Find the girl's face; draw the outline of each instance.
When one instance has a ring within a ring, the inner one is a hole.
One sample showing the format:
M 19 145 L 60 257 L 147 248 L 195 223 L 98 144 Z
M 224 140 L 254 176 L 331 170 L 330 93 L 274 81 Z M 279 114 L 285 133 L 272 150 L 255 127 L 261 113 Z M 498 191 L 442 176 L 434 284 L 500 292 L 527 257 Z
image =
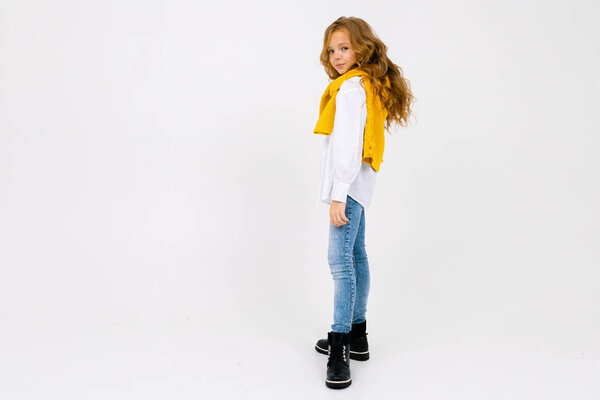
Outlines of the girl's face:
M 331 34 L 328 46 L 329 58 L 329 62 L 340 75 L 348 71 L 356 62 L 356 57 L 351 45 L 348 33 L 344 29 L 335 31 Z

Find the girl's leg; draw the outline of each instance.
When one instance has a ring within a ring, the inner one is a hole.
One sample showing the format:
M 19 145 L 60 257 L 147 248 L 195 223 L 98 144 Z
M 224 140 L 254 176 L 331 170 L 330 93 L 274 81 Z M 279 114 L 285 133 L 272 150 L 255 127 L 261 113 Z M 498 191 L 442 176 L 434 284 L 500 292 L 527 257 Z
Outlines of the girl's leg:
M 366 252 L 365 243 L 365 214 L 363 209 L 358 229 L 353 251 L 355 263 L 355 267 L 356 287 L 357 289 L 354 308 L 353 323 L 360 323 L 366 321 L 366 309 L 370 286 L 370 276 L 369 265 Z
M 350 331 L 354 313 L 354 308 L 356 292 L 356 281 L 354 264 L 353 259 L 353 251 L 361 217 L 363 211 L 362 206 L 349 196 L 347 196 L 345 211 L 345 215 L 349 220 L 345 224 L 338 227 L 330 223 L 328 253 L 328 260 L 331 272 L 334 282 L 334 322 L 332 326 L 333 332 L 347 333 Z

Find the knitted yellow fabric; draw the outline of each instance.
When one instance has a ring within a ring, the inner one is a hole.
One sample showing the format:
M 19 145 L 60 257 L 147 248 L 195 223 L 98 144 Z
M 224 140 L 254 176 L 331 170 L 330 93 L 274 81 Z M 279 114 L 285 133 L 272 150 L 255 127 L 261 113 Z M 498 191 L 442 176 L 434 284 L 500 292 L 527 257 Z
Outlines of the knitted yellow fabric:
M 346 80 L 355 76 L 360 76 L 365 89 L 367 114 L 365 129 L 363 139 L 363 144 L 362 161 L 368 163 L 375 171 L 379 171 L 380 165 L 383 160 L 383 155 L 385 142 L 384 131 L 384 123 L 387 117 L 388 113 L 379 97 L 375 95 L 374 90 L 368 79 L 366 79 L 367 73 L 359 68 L 354 68 L 341 75 L 330 83 L 323 94 L 320 103 L 319 118 L 314 130 L 314 134 L 330 135 L 333 129 L 335 114 L 335 98 L 339 90 L 342 83 Z M 389 87 L 389 80 L 386 76 L 386 86 Z

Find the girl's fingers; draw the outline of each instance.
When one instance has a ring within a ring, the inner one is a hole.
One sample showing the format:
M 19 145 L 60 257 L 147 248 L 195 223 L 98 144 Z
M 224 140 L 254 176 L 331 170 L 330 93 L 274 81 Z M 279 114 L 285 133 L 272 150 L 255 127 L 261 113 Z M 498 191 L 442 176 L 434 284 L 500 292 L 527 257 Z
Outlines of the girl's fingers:
M 338 214 L 337 218 L 338 224 L 337 226 L 340 226 L 346 223 L 349 219 L 345 216 L 343 211 L 342 211 Z
M 344 224 L 350 220 L 346 217 L 344 209 L 343 208 L 339 210 L 337 209 L 333 209 L 333 210 L 330 214 L 330 223 L 337 227 L 338 227 Z
M 340 210 L 339 217 L 341 221 L 347 221 L 345 222 L 349 221 L 349 220 L 344 213 L 343 209 L 341 212 Z
M 331 224 L 332 224 L 337 227 L 338 225 L 337 219 L 334 215 L 330 215 L 330 220 Z

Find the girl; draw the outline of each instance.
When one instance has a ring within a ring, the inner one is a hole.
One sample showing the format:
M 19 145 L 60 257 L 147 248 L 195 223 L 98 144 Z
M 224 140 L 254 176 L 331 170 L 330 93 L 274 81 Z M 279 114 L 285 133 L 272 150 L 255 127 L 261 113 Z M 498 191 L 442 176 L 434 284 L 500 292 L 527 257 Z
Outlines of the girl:
M 348 359 L 367 360 L 369 356 L 366 328 L 366 307 L 370 284 L 369 266 L 365 246 L 365 210 L 371 202 L 376 176 L 383 161 L 384 131 L 394 122 L 405 126 L 411 111 L 410 107 L 413 99 L 409 83 L 402 75 L 402 70 L 386 56 L 387 48 L 364 20 L 354 17 L 340 17 L 325 30 L 323 47 L 320 60 L 328 76 L 332 79 L 321 98 L 319 118 L 313 133 L 324 135 L 324 142 L 319 195 L 319 201 L 329 205 L 329 230 L 328 261 L 334 282 L 334 309 L 332 331 L 328 332 L 328 338 L 319 340 L 315 347 L 318 352 L 328 355 L 326 385 L 331 388 L 344 388 L 352 384 Z

